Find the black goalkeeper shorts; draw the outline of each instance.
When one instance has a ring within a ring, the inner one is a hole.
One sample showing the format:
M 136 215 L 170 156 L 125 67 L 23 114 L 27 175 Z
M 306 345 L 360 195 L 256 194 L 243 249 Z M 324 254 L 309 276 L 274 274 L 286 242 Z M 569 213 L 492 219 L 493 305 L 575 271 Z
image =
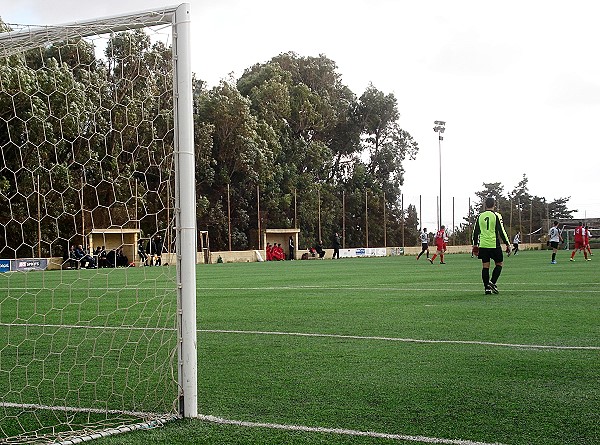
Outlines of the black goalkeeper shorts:
M 478 258 L 482 260 L 483 263 L 487 263 L 494 259 L 495 264 L 503 261 L 503 252 L 501 247 L 491 248 L 482 248 L 480 247 L 479 251 Z

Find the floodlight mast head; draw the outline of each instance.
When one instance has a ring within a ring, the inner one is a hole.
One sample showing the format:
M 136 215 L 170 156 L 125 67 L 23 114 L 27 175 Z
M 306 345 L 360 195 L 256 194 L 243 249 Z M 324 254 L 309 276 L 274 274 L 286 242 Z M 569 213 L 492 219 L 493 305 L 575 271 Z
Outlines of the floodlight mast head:
M 444 133 L 445 130 L 445 126 L 446 122 L 444 121 L 439 121 L 437 120 L 433 122 L 435 126 L 433 129 L 435 132 L 440 133 Z
M 442 223 L 442 172 L 441 149 L 441 142 L 443 138 L 442 134 L 444 133 L 446 121 L 435 120 L 433 125 L 435 125 L 433 129 L 438 135 L 439 164 L 439 185 L 438 208 L 438 227 L 440 227 Z

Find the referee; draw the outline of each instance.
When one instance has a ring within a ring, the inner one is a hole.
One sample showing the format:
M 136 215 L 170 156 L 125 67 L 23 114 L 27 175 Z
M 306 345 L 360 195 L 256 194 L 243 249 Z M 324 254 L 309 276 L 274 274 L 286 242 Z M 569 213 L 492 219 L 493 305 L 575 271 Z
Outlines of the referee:
M 473 233 L 473 252 L 478 258 L 482 260 L 482 278 L 485 294 L 499 294 L 496 284 L 501 273 L 503 264 L 503 252 L 501 246 L 501 242 L 506 245 L 506 253 L 510 256 L 510 244 L 503 223 L 501 215 L 494 211 L 495 205 L 495 199 L 492 197 L 487 197 L 485 201 L 485 211 L 479 214 Z M 491 281 L 489 272 L 491 260 L 494 260 L 495 266 L 492 272 Z

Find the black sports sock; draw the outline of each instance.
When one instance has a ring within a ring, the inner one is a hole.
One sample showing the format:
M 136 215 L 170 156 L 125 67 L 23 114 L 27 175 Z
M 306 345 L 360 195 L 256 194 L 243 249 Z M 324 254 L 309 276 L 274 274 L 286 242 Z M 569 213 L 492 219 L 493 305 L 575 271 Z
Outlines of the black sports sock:
M 502 266 L 496 265 L 493 270 L 492 273 L 492 275 L 491 282 L 495 284 L 497 281 L 500 275 L 502 270 Z
M 556 253 L 553 253 L 552 256 L 552 261 L 555 261 L 556 255 Z
M 487 288 L 489 284 L 489 268 L 483 268 L 482 271 L 482 280 L 485 288 Z

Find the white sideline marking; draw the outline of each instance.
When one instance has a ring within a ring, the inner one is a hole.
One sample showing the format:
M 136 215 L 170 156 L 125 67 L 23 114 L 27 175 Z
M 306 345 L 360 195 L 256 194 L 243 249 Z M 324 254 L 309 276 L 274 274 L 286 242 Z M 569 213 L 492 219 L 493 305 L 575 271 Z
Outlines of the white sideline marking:
M 380 433 L 371 431 L 360 431 L 347 429 L 303 426 L 299 425 L 291 425 L 268 423 L 264 423 L 230 420 L 208 415 L 199 415 L 198 419 L 213 423 L 246 427 L 277 429 L 282 430 L 333 434 L 368 437 L 417 442 L 452 445 L 504 445 L 497 442 L 490 443 L 458 439 L 447 439 L 422 436 L 416 436 L 397 434 Z
M 374 291 L 373 287 L 339 286 L 310 286 L 270 286 L 248 287 L 197 287 L 197 290 L 293 290 L 297 289 L 314 290 L 323 290 L 328 291 L 341 290 Z M 592 293 L 600 293 L 600 289 L 587 289 L 583 290 L 571 289 L 517 289 L 521 293 L 563 293 L 567 294 Z M 440 288 L 430 287 L 381 287 L 377 286 L 377 291 L 428 291 L 440 291 Z M 466 293 L 481 293 L 481 285 L 476 285 L 469 283 L 469 288 L 463 288 L 445 289 L 455 291 L 462 291 Z M 506 284 L 511 285 L 508 283 L 503 283 L 503 290 L 511 291 L 511 287 L 505 288 Z M 590 283 L 590 286 L 597 286 L 599 283 Z M 458 284 L 462 285 L 462 283 L 453 283 Z
M 570 346 L 548 345 L 515 344 L 492 342 L 461 340 L 434 340 L 390 337 L 345 335 L 333 334 L 305 333 L 284 332 L 270 331 L 253 331 L 231 330 L 199 330 L 199 332 L 218 333 L 252 334 L 259 335 L 271 335 L 317 337 L 323 337 L 345 339 L 391 341 L 413 343 L 448 344 L 465 344 L 517 348 L 542 349 L 573 350 L 600 350 L 600 346 Z
M 325 286 L 307 285 L 287 286 L 283 285 L 279 286 L 231 287 L 196 287 L 197 290 L 230 290 L 234 291 L 239 290 L 295 290 L 299 289 L 312 290 L 343 290 L 372 291 L 375 286 L 378 291 L 384 290 L 395 291 L 440 291 L 440 288 L 430 287 L 414 287 L 406 286 L 400 287 L 381 284 L 367 287 L 348 285 Z M 122 287 L 85 287 L 90 291 L 100 291 L 122 293 L 126 291 L 136 291 L 137 294 L 143 291 L 171 291 L 175 292 L 177 288 L 173 287 L 152 286 L 148 287 L 130 285 L 126 285 Z M 555 289 L 539 288 L 537 289 L 516 289 L 522 293 L 563 293 L 567 294 L 590 293 L 600 293 L 600 289 L 595 288 L 583 289 Z M 32 293 L 36 291 L 43 291 L 62 292 L 72 290 L 72 286 L 61 286 L 63 285 L 51 289 L 38 287 L 14 287 L 10 289 L 13 291 L 19 291 Z M 464 287 L 449 289 L 455 291 L 463 291 L 467 293 L 475 292 L 480 293 L 481 284 L 471 282 L 469 283 L 447 283 L 446 286 L 466 286 Z M 502 282 L 503 289 L 510 291 L 512 287 L 529 286 L 558 286 L 562 284 L 546 283 L 518 283 Z M 593 283 L 579 283 L 583 285 L 596 287 L 599 283 L 595 282 Z M 162 294 L 157 297 L 164 297 Z
M 450 439 L 383 433 L 336 428 L 314 427 L 269 423 L 263 423 L 231 420 L 209 415 L 198 414 L 198 419 L 213 423 L 246 427 L 277 429 L 281 430 L 322 433 L 379 438 L 437 444 L 454 445 L 505 445 L 497 442 L 491 443 L 458 439 Z M 105 410 L 93 408 L 84 408 L 61 406 L 50 406 L 34 404 L 27 404 L 0 402 L 0 406 L 9 408 L 36 409 L 96 413 L 124 414 L 137 417 L 148 418 L 155 418 L 155 420 L 138 424 L 116 428 L 111 428 L 85 436 L 76 437 L 65 440 L 61 444 L 71 444 L 80 443 L 91 439 L 109 436 L 138 429 L 151 428 L 165 424 L 167 421 L 179 418 L 178 416 L 171 414 L 170 415 L 116 410 Z
M 363 340 L 388 341 L 411 343 L 438 344 L 460 344 L 527 349 L 570 350 L 600 350 L 600 346 L 573 346 L 551 345 L 516 344 L 470 340 L 442 340 L 420 339 L 373 336 L 366 336 L 331 334 L 269 331 L 240 330 L 198 329 L 197 332 L 202 333 L 248 334 L 249 335 L 267 335 L 311 337 Z M 156 328 L 125 326 L 99 326 L 77 325 L 36 324 L 14 323 L 0 323 L 1 327 L 38 327 L 53 328 L 86 329 L 125 331 L 175 331 L 175 328 Z

